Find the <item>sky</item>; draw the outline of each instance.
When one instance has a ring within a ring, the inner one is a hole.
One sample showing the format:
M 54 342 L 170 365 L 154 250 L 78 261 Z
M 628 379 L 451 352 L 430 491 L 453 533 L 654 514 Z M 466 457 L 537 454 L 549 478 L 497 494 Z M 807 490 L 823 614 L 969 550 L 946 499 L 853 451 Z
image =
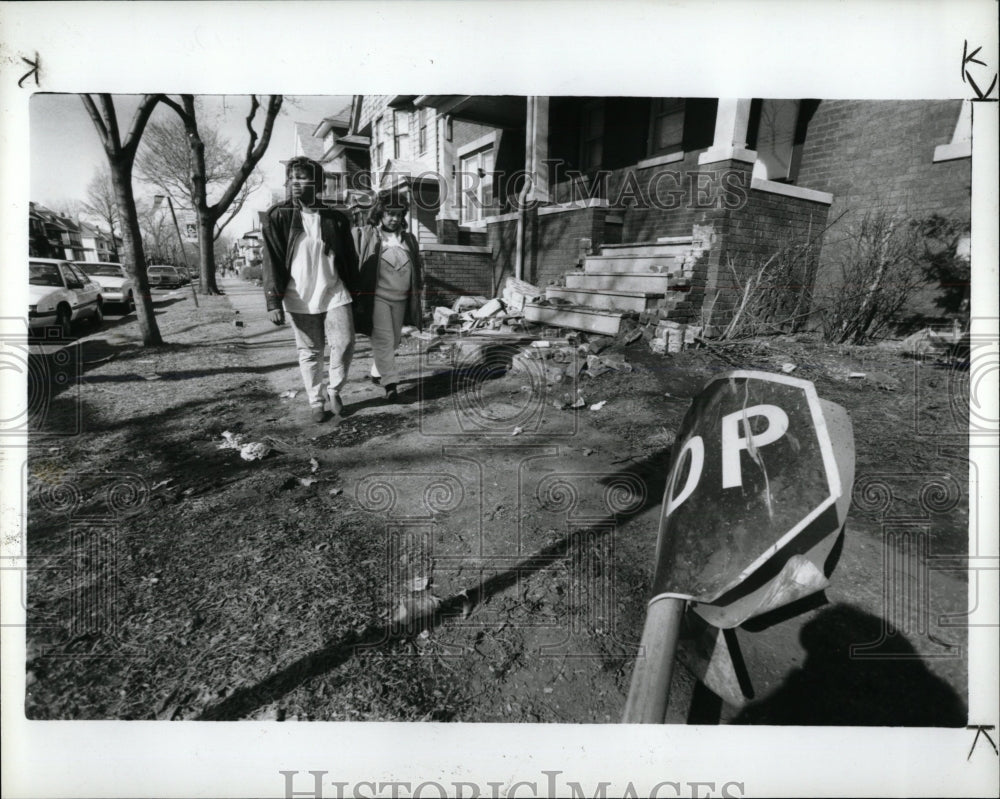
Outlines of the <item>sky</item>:
M 65 201 L 85 199 L 87 185 L 96 171 L 107 161 L 93 124 L 78 94 L 35 94 L 29 104 L 30 183 L 31 200 L 47 206 Z M 334 115 L 350 104 L 350 96 L 312 96 L 286 96 L 273 130 L 270 144 L 258 167 L 265 177 L 263 186 L 252 194 L 239 214 L 224 230 L 227 235 L 238 237 L 253 227 L 256 212 L 269 206 L 271 188 L 277 190 L 283 187 L 284 173 L 280 161 L 291 157 L 294 146 L 294 122 L 317 124 L 325 117 Z M 244 151 L 248 140 L 245 119 L 250 104 L 249 95 L 202 95 L 199 99 L 199 125 L 214 121 L 240 154 Z M 121 95 L 114 97 L 119 126 L 124 136 L 140 98 L 136 95 Z M 177 114 L 167 106 L 159 103 L 149 121 L 164 121 Z M 134 188 L 138 197 L 157 193 L 152 187 L 134 178 Z M 263 106 L 257 113 L 255 128 L 260 134 L 263 126 L 264 110 Z

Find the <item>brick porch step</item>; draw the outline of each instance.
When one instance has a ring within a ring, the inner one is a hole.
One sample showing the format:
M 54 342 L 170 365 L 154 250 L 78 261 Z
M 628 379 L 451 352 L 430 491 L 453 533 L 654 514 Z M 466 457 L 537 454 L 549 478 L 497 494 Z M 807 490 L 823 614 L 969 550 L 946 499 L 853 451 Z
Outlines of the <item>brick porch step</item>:
M 636 242 L 617 244 L 605 244 L 601 246 L 601 255 L 626 256 L 634 256 L 681 255 L 692 246 L 692 237 L 666 237 L 656 241 Z
M 654 308 L 657 301 L 666 296 L 662 293 L 635 291 L 604 291 L 597 289 L 553 287 L 546 288 L 546 298 L 565 300 L 575 305 L 580 305 L 598 309 L 632 311 L 640 312 Z
M 682 266 L 682 257 L 678 255 L 659 255 L 611 255 L 587 256 L 585 260 L 584 271 L 588 273 L 601 274 L 613 273 L 630 274 L 666 273 L 680 270 Z
M 616 335 L 619 331 L 623 312 L 597 309 L 575 306 L 551 306 L 529 303 L 524 306 L 524 318 L 528 321 L 558 327 L 597 333 L 605 335 Z
M 566 288 L 571 289 L 587 289 L 605 292 L 638 292 L 664 295 L 674 283 L 679 282 L 674 278 L 668 278 L 666 273 L 653 274 L 601 273 L 570 272 L 565 274 Z

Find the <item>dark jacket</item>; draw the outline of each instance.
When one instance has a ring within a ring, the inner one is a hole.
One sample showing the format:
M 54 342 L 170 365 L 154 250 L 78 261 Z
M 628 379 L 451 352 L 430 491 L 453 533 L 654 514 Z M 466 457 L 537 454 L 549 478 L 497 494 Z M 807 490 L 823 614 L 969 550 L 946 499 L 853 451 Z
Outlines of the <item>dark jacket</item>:
M 304 233 L 300 210 L 291 200 L 271 207 L 262 217 L 263 257 L 263 284 L 268 312 L 280 308 L 289 279 L 295 239 Z M 320 215 L 320 228 L 326 251 L 334 254 L 334 264 L 338 274 L 352 297 L 356 296 L 358 280 L 358 262 L 348 218 L 339 211 L 316 204 L 315 209 Z
M 381 256 L 382 241 L 378 228 L 370 224 L 354 229 L 354 238 L 359 260 L 359 275 L 353 309 L 356 332 L 371 336 L 374 302 Z M 412 266 L 410 289 L 404 314 L 404 323 L 422 329 L 422 267 L 417 240 L 413 234 L 405 230 L 399 233 L 409 252 Z

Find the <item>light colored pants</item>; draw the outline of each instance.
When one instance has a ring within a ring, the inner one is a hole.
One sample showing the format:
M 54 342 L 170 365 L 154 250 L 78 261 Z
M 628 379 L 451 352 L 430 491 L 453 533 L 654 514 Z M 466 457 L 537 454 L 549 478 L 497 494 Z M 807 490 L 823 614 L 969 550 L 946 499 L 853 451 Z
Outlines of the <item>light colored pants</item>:
M 407 300 L 393 301 L 376 296 L 374 300 L 373 325 L 371 340 L 375 370 L 381 378 L 381 386 L 387 386 L 398 383 L 399 377 L 395 354 L 401 340 L 401 333 Z
M 300 368 L 310 406 L 324 407 L 330 393 L 337 393 L 346 382 L 348 372 L 353 356 L 355 337 L 351 304 L 346 304 L 320 314 L 288 313 L 294 333 Z M 328 379 L 324 378 L 323 358 L 324 348 L 328 343 L 329 349 Z

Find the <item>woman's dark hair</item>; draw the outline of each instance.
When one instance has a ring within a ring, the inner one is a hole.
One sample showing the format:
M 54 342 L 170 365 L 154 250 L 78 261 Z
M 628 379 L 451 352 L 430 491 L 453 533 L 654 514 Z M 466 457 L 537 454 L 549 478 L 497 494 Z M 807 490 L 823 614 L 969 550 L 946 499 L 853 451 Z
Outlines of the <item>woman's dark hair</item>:
M 312 178 L 315 188 L 315 192 L 317 196 L 322 195 L 325 187 L 324 171 L 322 165 L 316 161 L 303 156 L 299 156 L 291 159 L 286 163 L 285 172 L 286 177 L 285 179 L 286 199 L 291 199 L 290 186 L 290 180 L 293 169 L 298 168 L 306 170 L 312 174 Z
M 408 229 L 406 218 L 406 214 L 408 209 L 405 199 L 402 195 L 395 192 L 386 196 L 379 196 L 370 210 L 367 218 L 368 224 L 376 227 L 380 225 L 385 212 L 389 209 L 398 209 L 402 211 L 404 215 L 400 225 L 401 230 Z

